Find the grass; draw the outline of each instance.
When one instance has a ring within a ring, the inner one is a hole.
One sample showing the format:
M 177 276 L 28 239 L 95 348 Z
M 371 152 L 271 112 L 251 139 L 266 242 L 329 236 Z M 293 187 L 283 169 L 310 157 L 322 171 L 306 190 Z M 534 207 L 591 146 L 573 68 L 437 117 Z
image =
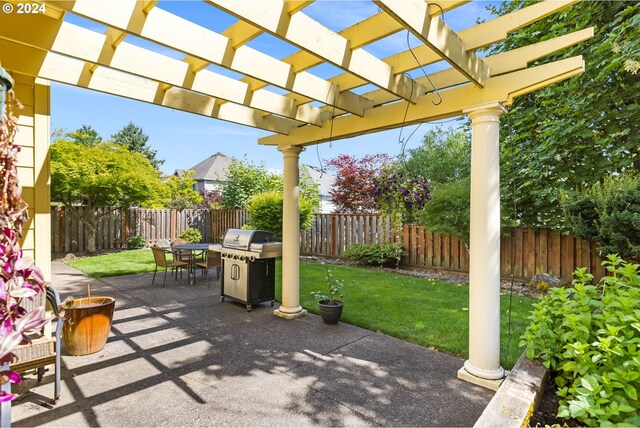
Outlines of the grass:
M 68 262 L 67 264 L 72 267 L 79 270 L 92 277 L 99 278 L 149 272 L 154 272 L 155 266 L 153 255 L 151 249 L 140 249 L 120 252 L 97 256 L 79 258 Z
M 348 323 L 452 354 L 464 358 L 468 358 L 468 285 L 449 283 L 371 269 L 339 265 L 329 265 L 334 277 L 344 279 L 344 308 L 341 320 Z M 67 264 L 95 278 L 154 271 L 154 265 L 151 250 L 143 249 L 78 259 Z M 535 300 L 530 298 L 514 294 L 511 299 L 511 326 L 509 330 L 509 319 L 510 295 L 501 295 L 501 365 L 507 369 L 512 368 L 522 351 L 518 346 L 519 338 L 528 324 L 527 317 Z M 320 289 L 326 278 L 326 266 L 321 264 L 301 262 L 300 271 L 300 302 L 303 307 L 313 313 L 318 313 L 317 305 L 311 292 Z M 276 299 L 281 301 L 281 264 L 277 262 Z

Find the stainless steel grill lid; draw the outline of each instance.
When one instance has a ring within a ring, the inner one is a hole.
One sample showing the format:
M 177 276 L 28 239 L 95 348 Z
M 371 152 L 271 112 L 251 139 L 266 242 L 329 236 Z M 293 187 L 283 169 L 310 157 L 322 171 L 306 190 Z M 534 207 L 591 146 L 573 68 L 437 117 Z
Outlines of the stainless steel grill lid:
M 225 248 L 229 248 L 241 250 L 250 251 L 252 244 L 256 244 L 268 242 L 273 242 L 275 238 L 274 234 L 268 231 L 254 230 L 229 229 L 225 235 L 222 246 Z

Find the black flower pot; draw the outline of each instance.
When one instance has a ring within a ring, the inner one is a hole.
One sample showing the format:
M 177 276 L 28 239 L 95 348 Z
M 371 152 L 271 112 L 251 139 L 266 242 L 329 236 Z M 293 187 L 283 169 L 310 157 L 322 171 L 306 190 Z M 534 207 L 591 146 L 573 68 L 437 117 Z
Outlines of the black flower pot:
M 337 324 L 341 316 L 342 310 L 344 305 L 342 301 L 336 301 L 335 299 L 332 305 L 329 300 L 322 300 L 318 302 L 319 306 L 319 311 L 324 323 L 327 324 Z

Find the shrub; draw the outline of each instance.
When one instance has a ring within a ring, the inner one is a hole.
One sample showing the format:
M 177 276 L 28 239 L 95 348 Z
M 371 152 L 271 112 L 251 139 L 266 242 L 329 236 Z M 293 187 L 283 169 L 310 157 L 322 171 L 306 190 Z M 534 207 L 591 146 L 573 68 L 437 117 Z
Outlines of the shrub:
M 583 268 L 577 268 L 571 288 L 552 288 L 549 294 L 536 303 L 530 317 L 532 322 L 521 338 L 520 346 L 527 346 L 527 355 L 530 359 L 537 358 L 548 368 L 555 379 L 560 399 L 558 417 L 573 418 L 588 426 L 619 424 L 640 426 L 640 402 L 638 395 L 640 384 L 640 265 L 625 262 L 616 255 L 612 255 L 603 263 L 612 275 L 604 278 L 597 286 L 588 284 L 594 277 Z
M 265 230 L 274 233 L 277 240 L 282 240 L 283 208 L 283 196 L 281 192 L 271 191 L 252 196 L 247 207 L 250 217 L 252 226 L 259 230 Z M 311 228 L 315 207 L 315 203 L 307 200 L 303 196 L 300 200 L 300 227 L 301 231 Z
M 569 225 L 579 237 L 596 240 L 600 243 L 597 249 L 601 254 L 616 253 L 623 257 L 640 259 L 640 174 L 634 171 L 629 171 L 622 174 L 605 178 L 602 183 L 597 183 L 584 194 L 578 195 L 564 205 Z
M 142 236 L 135 236 L 130 238 L 127 242 L 127 249 L 129 250 L 140 249 L 145 247 L 147 243 L 145 238 Z
M 398 267 L 402 256 L 407 255 L 403 244 L 396 242 L 397 243 L 383 242 L 385 243 L 365 244 L 353 244 L 348 247 L 345 252 L 345 256 L 369 265 L 390 266 Z
M 201 233 L 198 229 L 191 227 L 184 230 L 183 231 L 179 236 L 180 239 L 183 239 L 188 241 L 192 243 L 197 243 L 201 242 L 202 238 L 202 234 Z

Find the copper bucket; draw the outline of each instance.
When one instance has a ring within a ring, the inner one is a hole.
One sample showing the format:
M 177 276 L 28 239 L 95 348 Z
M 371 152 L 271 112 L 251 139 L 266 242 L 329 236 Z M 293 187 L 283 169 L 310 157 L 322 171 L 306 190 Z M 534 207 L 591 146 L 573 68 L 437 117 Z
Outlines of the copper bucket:
M 68 354 L 73 355 L 88 355 L 99 351 L 103 349 L 106 343 L 109 334 L 115 306 L 115 299 L 110 297 L 96 297 L 76 299 L 63 305 L 65 312 L 65 320 L 63 328 L 63 340 Z

